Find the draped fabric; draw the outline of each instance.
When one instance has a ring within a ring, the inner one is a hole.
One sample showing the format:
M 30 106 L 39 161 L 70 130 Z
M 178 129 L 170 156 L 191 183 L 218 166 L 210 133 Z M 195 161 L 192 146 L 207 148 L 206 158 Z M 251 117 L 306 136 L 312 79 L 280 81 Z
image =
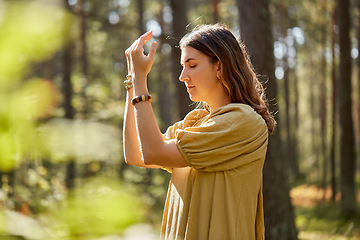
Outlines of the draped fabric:
M 169 128 L 164 135 L 165 140 L 175 139 L 178 148 L 182 154 L 189 167 L 169 169 L 172 173 L 165 205 L 162 226 L 162 239 L 171 240 L 237 240 L 241 239 L 248 240 L 254 239 L 259 240 L 264 239 L 264 227 L 262 193 L 262 171 L 267 148 L 268 132 L 266 124 L 262 117 L 246 104 L 233 103 L 217 109 L 211 115 L 205 110 L 195 110 L 189 113 L 183 121 L 178 122 Z

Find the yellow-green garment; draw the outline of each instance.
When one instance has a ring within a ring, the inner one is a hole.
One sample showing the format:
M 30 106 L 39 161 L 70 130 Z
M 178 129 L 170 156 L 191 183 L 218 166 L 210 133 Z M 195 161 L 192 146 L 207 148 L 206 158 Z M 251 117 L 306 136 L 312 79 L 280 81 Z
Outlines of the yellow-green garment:
M 165 139 L 175 139 L 178 147 L 189 167 L 183 168 L 173 168 L 170 184 L 165 205 L 162 227 L 162 240 L 243 240 L 264 239 L 264 228 L 262 190 L 262 171 L 267 148 L 268 132 L 266 124 L 262 117 L 249 106 L 244 104 L 232 103 L 218 109 L 210 114 L 206 111 L 198 109 L 191 112 L 181 121 L 168 128 L 164 135 Z

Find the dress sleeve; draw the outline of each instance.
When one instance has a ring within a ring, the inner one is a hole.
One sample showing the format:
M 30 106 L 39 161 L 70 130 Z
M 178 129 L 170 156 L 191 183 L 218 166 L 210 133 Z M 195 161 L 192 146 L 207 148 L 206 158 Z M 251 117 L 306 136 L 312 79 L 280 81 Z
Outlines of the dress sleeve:
M 187 127 L 194 125 L 197 121 L 207 114 L 207 112 L 206 111 L 201 109 L 191 111 L 182 121 L 177 122 L 173 125 L 169 127 L 168 127 L 167 131 L 163 134 L 163 137 L 165 141 L 168 140 L 175 139 L 176 131 L 181 130 L 182 130 Z M 171 173 L 173 169 L 170 167 L 163 167 L 163 169 Z
M 163 134 L 164 139 L 167 140 L 175 139 L 176 133 L 176 131 L 186 129 L 184 128 L 190 127 L 192 126 L 202 118 L 208 114 L 208 112 L 202 109 L 197 109 L 192 111 L 188 114 L 185 117 L 182 121 L 177 122 L 173 125 L 169 127 L 168 127 L 167 131 Z
M 198 170 L 211 172 L 216 171 L 225 171 L 238 168 L 242 168 L 244 173 L 249 171 L 253 168 L 254 163 L 264 159 L 267 147 L 268 131 L 265 122 L 260 115 L 255 112 L 251 107 L 244 105 L 243 107 L 235 106 L 224 108 L 209 116 L 204 118 L 201 124 L 198 125 L 175 130 L 175 139 L 178 147 L 188 165 Z

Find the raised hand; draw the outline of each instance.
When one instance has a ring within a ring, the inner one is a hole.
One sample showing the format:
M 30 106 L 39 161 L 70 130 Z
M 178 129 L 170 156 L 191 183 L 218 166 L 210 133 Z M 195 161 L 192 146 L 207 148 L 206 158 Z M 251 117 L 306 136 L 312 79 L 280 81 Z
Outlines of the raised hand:
M 132 77 L 135 82 L 136 80 L 136 76 L 138 76 L 142 79 L 147 76 L 151 69 L 153 62 L 157 46 L 157 42 L 153 42 L 150 48 L 148 56 L 144 54 L 144 48 L 143 48 L 145 43 L 152 38 L 152 30 L 144 34 L 137 39 L 125 52 L 127 60 L 128 68 L 128 72 Z

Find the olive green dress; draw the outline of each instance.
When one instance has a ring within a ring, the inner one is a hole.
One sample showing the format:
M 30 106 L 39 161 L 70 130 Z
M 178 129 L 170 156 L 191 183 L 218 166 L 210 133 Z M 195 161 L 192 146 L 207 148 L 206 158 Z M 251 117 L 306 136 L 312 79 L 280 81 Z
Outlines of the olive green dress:
M 195 110 L 189 113 L 183 121 L 178 122 L 169 128 L 164 135 L 165 139 L 175 139 L 178 147 L 189 167 L 168 169 L 172 174 L 164 210 L 161 238 L 168 240 L 256 240 L 264 239 L 263 199 L 262 194 L 262 171 L 267 148 L 268 136 L 268 131 L 265 120 L 249 106 L 244 104 L 233 103 L 217 109 L 211 115 L 205 110 Z

